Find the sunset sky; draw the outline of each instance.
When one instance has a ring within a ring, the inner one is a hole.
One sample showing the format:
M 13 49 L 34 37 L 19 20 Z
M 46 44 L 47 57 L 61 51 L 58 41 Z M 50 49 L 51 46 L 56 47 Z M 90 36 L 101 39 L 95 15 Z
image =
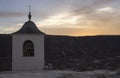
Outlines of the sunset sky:
M 28 16 L 29 9 L 28 9 L 30 4 L 32 7 L 32 11 L 31 9 L 32 15 L 32 21 L 36 23 L 36 24 L 39 29 L 47 34 L 56 35 L 60 35 L 79 36 L 100 35 L 120 35 L 120 0 L 0 0 L 0 33 L 2 34 L 6 34 L 14 32 L 20 29 L 25 22 L 28 21 L 27 14 Z

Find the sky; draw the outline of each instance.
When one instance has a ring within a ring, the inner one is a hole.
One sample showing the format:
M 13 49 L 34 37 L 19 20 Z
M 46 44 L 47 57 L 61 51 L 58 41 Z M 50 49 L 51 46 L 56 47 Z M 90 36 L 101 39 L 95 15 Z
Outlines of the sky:
M 120 0 L 0 0 L 0 34 L 7 34 L 12 33 L 20 29 L 27 20 L 28 22 L 28 19 L 29 5 L 31 5 L 32 20 L 37 26 L 41 31 L 47 34 L 54 35 L 59 35 L 78 36 L 85 36 L 104 35 L 120 35 Z

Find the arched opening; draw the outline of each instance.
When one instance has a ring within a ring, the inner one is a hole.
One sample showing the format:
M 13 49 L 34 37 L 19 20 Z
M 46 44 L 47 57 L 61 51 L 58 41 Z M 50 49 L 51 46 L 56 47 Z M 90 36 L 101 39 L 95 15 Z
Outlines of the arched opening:
M 27 57 L 31 56 L 34 56 L 34 45 L 32 41 L 28 40 L 24 42 L 23 47 L 23 56 Z

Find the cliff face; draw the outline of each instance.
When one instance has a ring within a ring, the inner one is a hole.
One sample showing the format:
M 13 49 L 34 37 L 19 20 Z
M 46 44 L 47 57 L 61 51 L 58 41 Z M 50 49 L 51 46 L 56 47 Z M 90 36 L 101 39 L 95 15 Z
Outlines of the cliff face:
M 109 59 L 112 59 L 112 62 L 114 58 L 114 61 L 119 60 L 120 52 L 120 36 L 93 36 L 81 37 L 77 37 L 61 36 L 51 36 L 47 35 L 45 38 L 45 55 L 46 63 L 51 63 L 55 65 L 58 65 L 68 63 L 81 63 L 81 61 L 83 61 L 82 64 L 84 61 L 88 62 L 97 61 L 95 60 L 100 61 L 102 60 L 103 63 L 103 59 L 105 61 L 109 61 Z M 111 64 L 111 61 L 110 62 Z

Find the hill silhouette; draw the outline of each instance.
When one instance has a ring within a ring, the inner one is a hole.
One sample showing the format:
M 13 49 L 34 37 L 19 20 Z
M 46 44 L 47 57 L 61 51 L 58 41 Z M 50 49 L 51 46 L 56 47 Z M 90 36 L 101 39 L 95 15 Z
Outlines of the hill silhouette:
M 99 70 L 100 69 L 107 69 L 105 65 L 109 66 L 108 70 L 109 69 L 114 69 L 120 65 L 119 60 L 120 62 L 119 56 L 120 58 L 120 36 L 118 35 L 94 36 L 77 37 L 63 36 L 55 36 L 47 35 L 45 38 L 45 57 L 47 65 L 49 63 L 53 64 L 54 67 L 55 65 L 55 69 L 63 69 L 72 67 L 76 65 L 77 64 L 79 65 L 84 64 L 83 69 L 86 64 L 88 68 L 88 65 L 95 65 L 94 67 L 96 70 L 96 65 Z M 98 62 L 99 64 L 97 65 L 92 62 Z M 117 65 L 118 66 L 113 66 L 113 65 Z M 61 68 L 64 67 L 66 67 L 65 68 Z

